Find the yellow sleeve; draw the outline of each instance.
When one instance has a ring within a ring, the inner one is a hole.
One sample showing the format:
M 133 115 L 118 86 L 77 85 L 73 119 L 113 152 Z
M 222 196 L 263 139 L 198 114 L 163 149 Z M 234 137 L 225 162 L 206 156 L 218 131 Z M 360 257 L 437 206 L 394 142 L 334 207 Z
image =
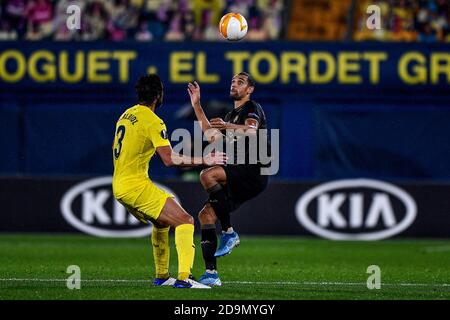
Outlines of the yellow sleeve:
M 170 140 L 168 138 L 168 134 L 166 126 L 163 121 L 155 121 L 150 124 L 149 131 L 149 135 L 152 143 L 155 149 L 158 147 L 171 145 L 170 144 Z

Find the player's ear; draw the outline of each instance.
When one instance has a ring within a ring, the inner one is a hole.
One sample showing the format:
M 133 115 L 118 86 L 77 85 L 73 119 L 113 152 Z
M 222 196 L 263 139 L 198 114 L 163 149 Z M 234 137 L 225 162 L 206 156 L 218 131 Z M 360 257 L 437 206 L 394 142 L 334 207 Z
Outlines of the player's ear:
M 247 94 L 252 94 L 254 90 L 254 87 L 253 86 L 249 86 L 247 90 Z

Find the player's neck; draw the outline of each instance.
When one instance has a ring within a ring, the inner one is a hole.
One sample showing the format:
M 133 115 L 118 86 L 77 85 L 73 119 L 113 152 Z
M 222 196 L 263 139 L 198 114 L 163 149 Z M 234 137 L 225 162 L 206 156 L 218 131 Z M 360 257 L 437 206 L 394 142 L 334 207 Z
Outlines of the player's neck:
M 155 104 L 151 104 L 151 105 L 144 103 L 139 102 L 138 104 L 149 108 L 151 111 L 155 112 L 156 107 Z
M 246 103 L 246 102 L 250 100 L 250 97 L 245 97 L 240 100 L 235 100 L 234 103 L 234 109 L 236 109 L 240 107 Z

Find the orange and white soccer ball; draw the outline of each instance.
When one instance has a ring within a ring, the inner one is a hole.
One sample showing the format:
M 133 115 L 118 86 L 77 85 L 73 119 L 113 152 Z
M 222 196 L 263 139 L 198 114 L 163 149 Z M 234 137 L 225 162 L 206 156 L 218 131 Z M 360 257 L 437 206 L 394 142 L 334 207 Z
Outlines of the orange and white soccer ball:
M 248 25 L 246 20 L 241 14 L 237 13 L 226 13 L 221 19 L 219 25 L 219 30 L 221 35 L 226 39 L 230 41 L 236 41 L 240 40 L 246 36 L 248 29 Z

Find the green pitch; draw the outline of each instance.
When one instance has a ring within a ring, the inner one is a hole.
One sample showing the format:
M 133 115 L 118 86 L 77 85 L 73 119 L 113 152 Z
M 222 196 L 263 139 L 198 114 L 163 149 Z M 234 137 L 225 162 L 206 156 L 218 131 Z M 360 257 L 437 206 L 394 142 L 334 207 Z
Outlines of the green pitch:
M 241 236 L 241 246 L 235 249 L 232 254 L 218 260 L 223 287 L 206 290 L 182 290 L 169 287 L 153 287 L 150 280 L 153 275 L 153 260 L 149 239 L 104 239 L 74 235 L 0 235 L 0 299 L 203 299 L 410 299 L 450 299 L 450 241 L 398 240 L 375 242 L 339 242 L 291 237 L 259 237 Z M 66 286 L 66 279 L 71 275 L 65 272 L 70 264 L 81 267 L 81 290 L 69 290 Z M 378 265 L 381 269 L 381 290 L 369 290 L 366 285 L 367 278 L 371 275 L 366 272 L 369 265 Z M 203 271 L 199 239 L 195 238 L 197 247 L 194 274 L 197 278 Z M 171 273 L 176 274 L 177 261 L 175 247 L 171 249 Z

